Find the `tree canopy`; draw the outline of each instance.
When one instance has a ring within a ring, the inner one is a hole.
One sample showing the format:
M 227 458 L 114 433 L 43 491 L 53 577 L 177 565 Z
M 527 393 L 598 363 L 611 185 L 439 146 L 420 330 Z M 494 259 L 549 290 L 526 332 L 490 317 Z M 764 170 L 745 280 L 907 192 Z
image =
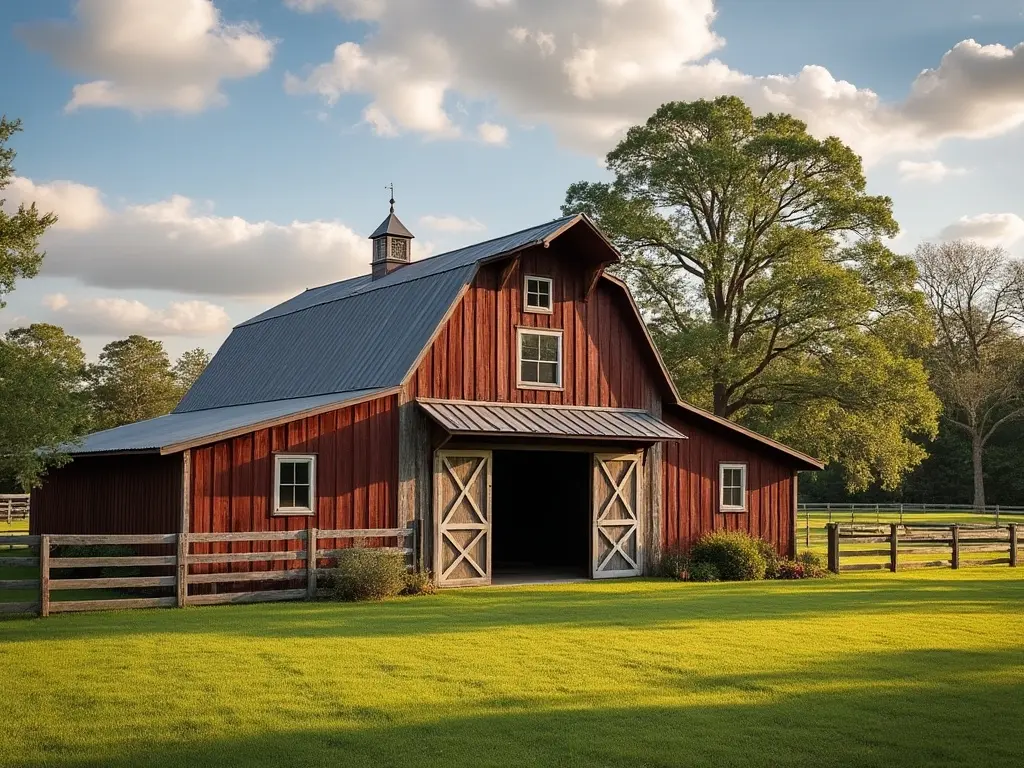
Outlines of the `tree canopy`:
M 186 351 L 178 358 L 172 369 L 175 381 L 181 396 L 184 396 L 209 364 L 211 356 L 205 349 L 195 348 Z
M 735 419 L 844 467 L 848 485 L 861 488 L 877 478 L 890 488 L 926 455 L 912 435 L 935 435 L 939 408 L 920 358 L 932 332 L 911 259 L 895 255 L 881 240 L 898 232 L 890 198 L 867 194 L 860 158 L 837 138 L 818 139 L 809 134 L 804 123 L 788 115 L 770 114 L 758 118 L 735 96 L 664 105 L 643 125 L 634 127 L 607 157 L 612 183 L 574 183 L 567 192 L 563 212 L 586 212 L 597 220 L 625 256 L 624 276 L 632 284 L 668 366 L 683 396 L 725 417 Z
M 139 335 L 132 335 L 127 338 L 109 343 L 102 350 L 98 363 L 88 367 L 93 411 L 97 429 L 105 429 L 166 414 L 173 409 L 181 394 L 162 343 Z

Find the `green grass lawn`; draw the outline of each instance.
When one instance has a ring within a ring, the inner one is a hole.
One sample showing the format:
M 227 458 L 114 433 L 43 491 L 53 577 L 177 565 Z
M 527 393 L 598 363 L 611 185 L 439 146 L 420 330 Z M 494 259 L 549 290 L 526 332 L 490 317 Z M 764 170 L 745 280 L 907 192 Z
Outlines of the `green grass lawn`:
M 1024 763 L 1024 572 L 1004 568 L 855 576 L 812 582 L 687 585 L 653 580 L 456 591 L 377 604 L 296 603 L 74 615 L 0 621 L 0 688 L 6 696 L 0 726 L 0 766 L 446 766 L 820 766 L 1018 766 Z

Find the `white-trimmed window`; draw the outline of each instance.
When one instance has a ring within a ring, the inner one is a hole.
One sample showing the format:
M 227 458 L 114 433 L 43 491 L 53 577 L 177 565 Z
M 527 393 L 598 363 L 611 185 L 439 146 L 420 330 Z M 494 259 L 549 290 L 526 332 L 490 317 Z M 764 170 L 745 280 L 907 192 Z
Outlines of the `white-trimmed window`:
M 316 500 L 315 492 L 316 464 L 316 455 L 275 454 L 274 515 L 314 515 Z
M 552 279 L 538 276 L 527 275 L 524 279 L 523 293 L 524 297 L 524 311 L 535 313 L 552 313 L 553 309 L 552 290 Z
M 720 509 L 724 511 L 741 512 L 746 510 L 746 485 L 747 465 L 740 463 L 720 463 L 719 476 Z
M 519 328 L 518 333 L 518 359 L 519 363 L 518 384 L 520 388 L 560 389 L 562 385 L 562 331 L 528 328 Z

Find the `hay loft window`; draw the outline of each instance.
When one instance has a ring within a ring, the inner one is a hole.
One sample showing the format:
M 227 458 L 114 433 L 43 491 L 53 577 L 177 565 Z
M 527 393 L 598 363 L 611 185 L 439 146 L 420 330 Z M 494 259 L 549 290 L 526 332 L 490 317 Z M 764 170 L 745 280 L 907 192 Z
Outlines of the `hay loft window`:
M 275 482 L 274 515 L 314 515 L 315 495 L 315 455 L 282 454 L 275 456 Z
M 518 332 L 519 364 L 518 387 L 523 388 L 561 389 L 562 384 L 562 331 L 520 328 Z
M 527 275 L 524 282 L 524 312 L 552 314 L 552 280 L 549 278 Z
M 727 512 L 742 512 L 746 510 L 746 465 L 735 463 L 721 463 L 719 477 L 720 501 L 720 510 Z

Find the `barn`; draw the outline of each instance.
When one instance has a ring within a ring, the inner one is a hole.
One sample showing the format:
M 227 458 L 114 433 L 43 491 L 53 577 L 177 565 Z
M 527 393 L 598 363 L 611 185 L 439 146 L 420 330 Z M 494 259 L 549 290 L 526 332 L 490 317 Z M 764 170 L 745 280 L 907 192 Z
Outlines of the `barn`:
M 797 471 L 821 469 L 820 461 L 681 401 L 625 283 L 606 271 L 621 255 L 585 215 L 572 215 L 430 258 L 412 260 L 413 236 L 394 213 L 394 207 L 370 238 L 371 273 L 307 291 L 237 326 L 177 408 L 169 415 L 92 434 L 70 448 L 72 462 L 50 472 L 31 498 L 32 533 L 202 533 L 395 528 L 416 524 L 415 562 L 443 586 L 486 585 L 495 581 L 551 577 L 627 577 L 648 573 L 660 548 L 688 544 L 708 530 L 745 530 L 772 543 L 781 554 L 794 553 Z

